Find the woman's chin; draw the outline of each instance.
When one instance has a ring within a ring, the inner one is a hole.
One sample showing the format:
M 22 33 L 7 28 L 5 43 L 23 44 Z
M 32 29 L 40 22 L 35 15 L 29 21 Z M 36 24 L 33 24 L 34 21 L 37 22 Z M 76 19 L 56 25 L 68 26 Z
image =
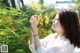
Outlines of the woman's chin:
M 54 28 L 56 27 L 52 27 L 52 30 L 56 32 L 58 31 Z
M 52 30 L 56 29 L 54 28 L 56 27 L 52 26 Z

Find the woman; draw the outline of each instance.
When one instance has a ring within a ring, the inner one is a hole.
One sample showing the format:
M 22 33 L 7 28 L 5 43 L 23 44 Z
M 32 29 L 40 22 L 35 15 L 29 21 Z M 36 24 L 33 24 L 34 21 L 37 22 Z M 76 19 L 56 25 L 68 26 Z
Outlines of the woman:
M 56 15 L 56 17 L 52 20 L 53 24 L 52 22 L 52 28 L 56 33 L 51 34 L 46 37 L 45 38 L 40 40 L 38 34 L 38 30 L 37 32 L 38 28 L 37 30 L 38 20 L 36 17 L 37 16 L 32 16 L 30 20 L 31 28 L 32 28 L 32 32 L 33 32 L 30 37 L 29 47 L 32 52 L 33 53 L 73 53 L 74 52 L 74 48 L 76 47 L 80 47 L 80 29 L 78 17 L 76 13 L 77 12 L 75 12 L 71 10 L 63 10 L 59 11 Z

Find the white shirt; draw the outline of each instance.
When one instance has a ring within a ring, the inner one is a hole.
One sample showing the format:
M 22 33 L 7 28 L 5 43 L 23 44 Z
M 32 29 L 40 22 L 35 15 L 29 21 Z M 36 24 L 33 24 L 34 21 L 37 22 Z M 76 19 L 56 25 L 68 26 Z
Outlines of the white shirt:
M 57 37 L 57 38 L 54 42 L 55 36 L 58 34 L 56 33 L 53 34 L 51 34 L 44 38 L 45 39 L 40 39 L 40 41 L 42 44 L 41 48 L 40 46 L 35 52 L 34 45 L 35 44 L 30 45 L 30 42 L 28 42 L 29 44 L 29 49 L 30 49 L 32 53 L 75 53 L 74 50 L 75 48 L 73 44 L 70 44 L 69 38 L 68 40 L 65 36 L 59 37 Z

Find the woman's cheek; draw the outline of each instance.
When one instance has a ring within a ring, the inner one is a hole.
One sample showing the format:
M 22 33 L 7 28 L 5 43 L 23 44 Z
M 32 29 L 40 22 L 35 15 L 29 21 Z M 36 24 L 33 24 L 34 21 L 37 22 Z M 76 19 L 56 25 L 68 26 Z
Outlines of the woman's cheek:
M 60 31 L 61 29 L 61 27 L 59 23 L 57 22 L 52 24 L 52 29 L 56 31 Z
M 61 25 L 59 23 L 55 25 L 55 30 L 60 31 L 61 31 Z

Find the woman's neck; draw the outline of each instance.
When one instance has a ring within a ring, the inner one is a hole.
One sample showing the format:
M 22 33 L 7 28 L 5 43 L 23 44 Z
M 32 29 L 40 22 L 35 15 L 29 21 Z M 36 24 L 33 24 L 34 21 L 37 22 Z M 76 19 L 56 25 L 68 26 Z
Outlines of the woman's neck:
M 57 36 L 60 37 L 64 36 L 64 33 L 62 32 L 58 32 Z

